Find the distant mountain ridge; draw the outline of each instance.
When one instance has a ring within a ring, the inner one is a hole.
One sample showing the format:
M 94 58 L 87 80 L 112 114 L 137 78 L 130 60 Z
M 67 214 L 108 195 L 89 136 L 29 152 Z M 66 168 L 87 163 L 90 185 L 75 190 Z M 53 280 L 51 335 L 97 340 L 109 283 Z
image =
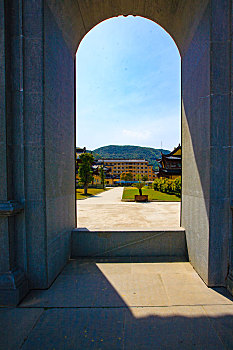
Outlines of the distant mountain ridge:
M 105 158 L 105 159 L 109 158 L 110 159 L 144 159 L 148 161 L 151 165 L 153 165 L 154 170 L 158 169 L 158 165 L 156 159 L 161 157 L 161 152 L 165 154 L 167 154 L 171 152 L 169 150 L 150 148 L 152 147 L 146 147 L 126 145 L 121 146 L 119 145 L 108 145 L 110 146 L 106 146 L 100 147 L 92 151 L 93 155 L 94 155 L 95 159 Z

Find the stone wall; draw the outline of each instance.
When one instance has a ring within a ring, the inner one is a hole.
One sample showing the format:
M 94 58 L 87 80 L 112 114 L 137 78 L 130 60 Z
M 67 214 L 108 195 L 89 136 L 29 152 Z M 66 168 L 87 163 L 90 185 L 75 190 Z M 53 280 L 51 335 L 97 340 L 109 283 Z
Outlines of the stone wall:
M 45 135 L 45 170 L 46 192 L 46 212 L 47 234 L 48 266 L 48 280 L 50 284 L 65 264 L 70 254 L 70 236 L 75 223 L 75 156 L 74 152 L 75 146 L 75 129 L 74 106 L 75 101 L 74 90 L 74 57 L 67 46 L 62 34 L 48 6 L 45 6 L 44 15 L 44 81 Z
M 113 16 L 133 14 L 145 17 L 161 25 L 174 38 L 182 57 L 182 96 L 183 197 L 182 208 L 182 224 L 186 229 L 189 257 L 194 267 L 208 285 L 225 285 L 230 259 L 229 248 L 232 243 L 232 163 L 232 83 L 230 79 L 232 68 L 232 0 L 158 0 L 95 1 L 59 0 L 1 0 L 0 5 L 1 22 L 0 27 L 0 161 L 1 165 L 0 180 L 0 241 L 1 245 L 0 264 L 0 299 L 6 297 L 8 289 L 14 304 L 27 292 L 26 276 L 31 288 L 47 288 L 63 267 L 70 254 L 70 235 L 75 222 L 74 161 L 74 61 L 77 48 L 84 35 L 98 23 Z
M 208 282 L 209 237 L 209 207 L 210 183 L 210 68 L 209 64 L 210 60 L 210 8 L 209 6 L 199 24 L 186 53 L 182 58 L 182 217 L 182 225 L 186 230 L 187 242 L 189 257 L 192 264 L 205 281 Z
M 85 257 L 147 257 L 167 258 L 175 257 L 177 261 L 186 261 L 188 257 L 185 233 L 183 229 L 176 230 L 156 231 L 104 231 L 106 232 L 98 231 L 89 231 L 86 229 L 77 229 L 72 231 L 72 239 L 71 256 L 72 258 Z
M 230 48 L 230 54 L 231 80 L 230 85 L 231 89 L 230 100 L 230 128 L 231 148 L 230 159 L 231 163 L 230 166 L 231 188 L 230 192 L 231 194 L 231 204 L 230 225 L 229 229 L 230 235 L 230 265 L 228 281 L 228 288 L 233 295 L 233 66 L 232 62 L 233 54 L 233 44 L 232 40 L 233 26 L 233 13 L 232 11 L 230 20 L 231 26 L 231 31 L 230 44 L 229 42 Z
M 201 21 L 190 45 L 182 60 L 182 94 L 183 100 L 182 133 L 183 171 L 182 220 L 182 224 L 186 229 L 188 249 L 190 260 L 197 271 L 208 285 L 225 285 L 229 255 L 229 250 L 230 194 L 229 187 L 232 174 L 230 170 L 230 126 L 229 81 L 230 77 L 229 46 L 229 8 L 230 2 L 226 1 L 212 1 Z
M 27 241 L 28 269 L 27 273 L 29 278 L 31 288 L 45 288 L 49 286 L 65 264 L 70 254 L 70 239 L 71 231 L 75 224 L 74 155 L 74 135 L 75 131 L 74 108 L 74 63 L 73 56 L 67 46 L 53 16 L 44 1 L 30 1 L 24 0 L 24 7 L 24 111 L 25 145 L 24 149 L 25 159 L 25 206 Z
M 204 280 L 209 285 L 225 285 L 229 256 L 230 194 L 230 180 L 232 176 L 230 164 L 230 127 L 231 113 L 229 100 L 230 96 L 230 60 L 230 30 L 229 26 L 230 20 L 230 4 L 228 0 L 222 1 L 212 1 L 200 23 L 190 46 L 183 58 L 182 73 L 183 118 L 182 125 L 183 176 L 182 223 L 186 230 L 190 261 Z
M 1 101 L 1 137 L 0 141 L 1 149 L 0 156 L 1 163 L 0 188 L 1 200 L 5 206 L 10 206 L 9 201 L 16 200 L 25 209 L 16 215 L 5 215 L 1 205 L 1 212 L 6 216 L 0 216 L 1 237 L 0 272 L 21 271 L 27 276 L 30 288 L 47 288 L 65 264 L 70 254 L 70 241 L 71 231 L 75 225 L 74 138 L 75 131 L 74 108 L 74 58 L 67 46 L 53 16 L 43 0 L 14 0 L 6 2 L 1 2 L 1 13 L 3 20 L 0 31 L 1 77 L 0 87 Z M 2 276 L 3 284 L 6 279 L 4 273 Z

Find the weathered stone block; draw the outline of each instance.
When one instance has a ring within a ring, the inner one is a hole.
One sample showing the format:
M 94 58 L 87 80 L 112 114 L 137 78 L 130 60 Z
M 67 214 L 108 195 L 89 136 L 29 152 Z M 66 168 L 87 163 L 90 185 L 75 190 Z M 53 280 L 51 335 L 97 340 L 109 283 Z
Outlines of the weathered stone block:
M 213 19 L 212 22 L 212 40 L 215 41 L 226 41 L 229 39 L 230 27 L 229 29 L 230 19 L 229 4 L 229 0 L 222 0 L 220 1 L 212 1 L 211 6 L 211 15 Z
M 35 325 L 40 316 L 44 312 L 44 308 L 29 308 L 25 309 L 15 308 L 5 308 L 0 310 L 0 324 L 2 325 L 1 330 L 1 347 L 4 349 L 12 350 L 20 348 L 24 342 L 28 335 Z
M 228 271 L 229 251 L 229 234 L 228 234 L 230 214 L 230 202 L 228 198 L 224 199 L 210 200 L 210 218 L 209 216 L 210 224 L 209 247 L 209 266 L 208 276 L 209 274 L 208 283 L 209 286 L 225 286 Z
M 211 147 L 210 164 L 210 172 L 211 176 L 210 183 L 210 199 L 226 199 L 230 197 L 229 189 L 230 185 L 231 178 L 230 169 L 230 147 Z
M 24 95 L 24 114 L 25 134 L 24 133 L 25 140 L 25 144 L 37 146 L 44 145 L 44 128 L 43 105 L 43 94 L 38 92 L 30 93 L 32 92 L 25 92 Z
M 103 257 L 139 257 L 152 256 L 156 257 L 169 256 L 176 256 L 183 259 L 187 257 L 185 233 L 182 229 L 175 231 L 127 231 L 128 232 L 123 231 L 93 232 L 86 230 L 77 229 L 72 231 L 71 253 L 71 257 L 76 258 L 81 256 L 92 257 L 96 256 Z
M 50 285 L 54 280 L 66 264 L 70 256 L 71 242 L 71 230 L 69 231 L 61 232 L 57 233 L 56 238 L 48 244 L 48 285 Z
M 182 227 L 185 227 L 189 260 L 203 280 L 208 284 L 209 256 L 209 201 L 203 197 L 198 197 L 182 194 L 182 219 L 181 223 Z
M 28 267 L 27 275 L 29 279 L 29 288 L 47 288 L 47 243 L 46 220 L 46 206 L 44 200 L 38 201 L 26 200 L 25 205 L 26 229 L 28 233 L 27 241 L 27 245 Z
M 41 39 L 43 35 L 43 19 L 44 1 L 42 0 L 24 0 L 23 7 L 23 16 L 24 30 L 24 34 L 25 38 Z
M 230 75 L 229 66 L 230 68 L 230 47 L 229 42 L 211 42 L 211 72 L 210 79 L 211 83 L 210 94 L 224 94 L 229 93 Z
M 25 91 L 32 93 L 40 93 L 43 89 L 43 83 L 44 79 L 43 74 L 43 42 L 41 38 L 37 39 L 32 38 L 32 39 L 25 38 L 24 43 L 24 66 L 26 69 L 24 72 L 24 87 Z
M 230 97 L 228 93 L 223 95 L 213 95 L 211 98 L 211 137 L 210 141 L 212 146 L 229 146 L 230 142 L 230 103 L 229 99 Z
M 12 38 L 11 39 L 11 52 L 12 56 L 11 69 L 11 82 L 12 90 L 15 91 L 22 91 L 23 89 L 23 62 L 22 49 L 23 45 L 22 40 L 22 36 L 18 35 Z
M 24 275 L 25 274 L 20 271 L 14 270 L 16 271 L 11 271 L 4 273 L 0 273 L 0 306 L 16 306 L 28 292 L 28 282 Z

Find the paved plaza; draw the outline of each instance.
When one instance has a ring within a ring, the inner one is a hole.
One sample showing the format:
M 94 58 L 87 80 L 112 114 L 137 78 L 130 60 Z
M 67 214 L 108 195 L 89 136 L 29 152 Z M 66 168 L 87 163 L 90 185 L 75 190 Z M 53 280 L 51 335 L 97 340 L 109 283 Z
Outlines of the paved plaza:
M 167 230 L 178 229 L 180 226 L 180 202 L 149 202 L 145 203 L 127 202 L 121 202 L 123 187 L 117 187 L 86 199 L 77 201 L 77 228 L 85 228 L 91 231 L 94 230 L 140 230 L 153 229 L 157 230 L 166 228 Z
M 189 262 L 182 261 L 179 257 L 146 257 L 81 258 L 70 260 L 48 290 L 31 290 L 18 307 L 0 308 L 0 350 L 87 350 L 91 349 L 106 350 L 222 350 L 231 350 L 233 346 L 233 299 L 225 288 L 208 288 L 195 271 Z M 121 202 L 122 188 L 115 188 L 97 196 L 78 202 L 79 226 L 92 230 L 124 227 L 130 230 L 134 227 L 154 229 L 170 227 L 176 230 L 179 226 L 179 203 L 129 203 Z
M 30 292 L 18 308 L 0 308 L 0 350 L 85 350 L 90 349 L 113 350 L 164 350 L 224 350 L 233 348 L 233 301 L 224 288 L 211 289 L 206 286 L 188 262 L 157 262 L 145 257 L 143 262 L 138 261 L 126 262 L 118 259 L 106 260 L 73 260 L 68 263 L 63 271 L 48 290 L 35 290 Z

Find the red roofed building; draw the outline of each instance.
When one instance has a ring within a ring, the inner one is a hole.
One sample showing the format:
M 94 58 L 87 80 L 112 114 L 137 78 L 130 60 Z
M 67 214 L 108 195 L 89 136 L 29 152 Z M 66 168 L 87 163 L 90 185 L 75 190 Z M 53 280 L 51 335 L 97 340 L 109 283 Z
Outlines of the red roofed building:
M 180 176 L 181 176 L 182 171 L 181 170 L 182 153 L 180 143 L 179 146 L 174 149 L 173 151 L 168 154 L 164 155 L 166 154 L 161 153 L 161 158 L 157 160 L 159 167 L 159 171 L 157 175 L 160 178 L 165 178 L 174 179 Z

